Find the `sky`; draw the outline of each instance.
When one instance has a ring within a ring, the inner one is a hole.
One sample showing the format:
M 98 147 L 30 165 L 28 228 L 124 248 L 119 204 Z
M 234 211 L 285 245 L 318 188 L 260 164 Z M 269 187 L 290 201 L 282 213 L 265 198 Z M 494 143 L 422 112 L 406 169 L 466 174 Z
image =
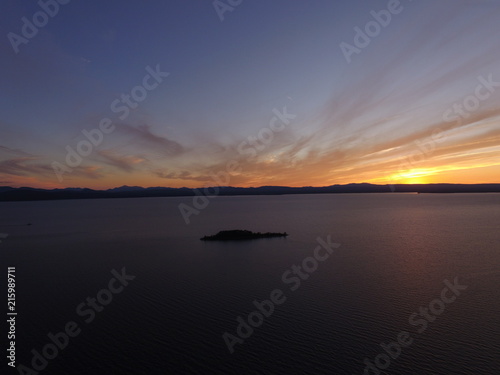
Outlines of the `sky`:
M 125 185 L 149 187 L 258 186 L 321 186 L 352 183 L 500 183 L 500 39 L 497 34 L 500 2 L 492 0 L 352 0 L 348 1 L 252 0 L 120 0 L 94 1 L 72 0 L 3 0 L 0 23 L 0 186 L 50 188 L 80 187 L 104 189 Z

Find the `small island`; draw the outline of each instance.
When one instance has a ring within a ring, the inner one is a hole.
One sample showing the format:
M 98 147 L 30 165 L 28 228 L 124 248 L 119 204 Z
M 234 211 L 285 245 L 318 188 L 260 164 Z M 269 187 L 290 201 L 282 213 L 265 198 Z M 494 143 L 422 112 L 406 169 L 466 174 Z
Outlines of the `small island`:
M 204 236 L 199 240 L 206 241 L 214 241 L 237 240 L 247 240 L 263 238 L 284 237 L 288 236 L 287 232 L 281 233 L 277 233 L 267 232 L 263 233 L 259 232 L 253 232 L 246 230 L 227 230 L 225 231 L 221 231 L 214 235 L 210 236 Z

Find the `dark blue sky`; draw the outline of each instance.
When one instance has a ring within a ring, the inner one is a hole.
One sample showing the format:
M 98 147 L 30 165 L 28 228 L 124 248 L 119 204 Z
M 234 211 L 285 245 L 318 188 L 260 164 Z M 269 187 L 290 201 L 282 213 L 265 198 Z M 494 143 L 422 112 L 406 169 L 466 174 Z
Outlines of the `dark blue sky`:
M 224 169 L 228 161 L 237 160 L 242 170 L 231 175 L 230 185 L 319 185 L 354 182 L 469 182 L 470 175 L 478 182 L 491 182 L 491 175 L 499 172 L 498 145 L 498 91 L 490 92 L 488 98 L 470 102 L 468 113 L 452 115 L 453 122 L 442 119 L 449 108 L 473 95 L 481 77 L 500 81 L 498 18 L 500 4 L 492 1 L 352 1 L 244 0 L 220 18 L 211 1 L 93 1 L 73 0 L 59 9 L 27 44 L 19 44 L 17 54 L 7 34 L 22 35 L 23 16 L 30 20 L 42 9 L 35 1 L 6 0 L 2 3 L 0 59 L 0 185 L 111 187 L 117 185 L 199 186 L 211 183 L 210 174 Z M 149 66 L 170 74 L 121 120 L 110 108 L 111 103 L 142 83 Z M 114 130 L 75 165 L 67 164 L 68 147 L 75 150 L 84 137 L 81 130 L 97 129 L 102 118 L 112 119 Z M 342 41 L 355 47 L 355 27 L 362 29 L 375 20 L 371 12 L 387 12 L 391 6 L 398 10 L 365 47 L 347 58 L 340 47 Z M 263 135 L 276 111 L 285 109 L 296 117 L 282 130 L 273 132 L 271 141 L 255 148 L 257 157 L 248 158 L 241 145 L 249 136 Z M 418 143 L 428 143 L 437 128 L 442 134 L 439 144 L 433 139 L 433 152 L 406 166 L 403 161 L 419 151 Z

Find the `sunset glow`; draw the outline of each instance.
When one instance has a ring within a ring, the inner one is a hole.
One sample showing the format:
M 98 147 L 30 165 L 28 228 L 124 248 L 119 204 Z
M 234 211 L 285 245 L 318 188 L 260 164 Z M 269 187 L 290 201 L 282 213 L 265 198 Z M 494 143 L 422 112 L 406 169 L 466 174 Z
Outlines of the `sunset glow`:
M 123 185 L 189 187 L 224 184 L 243 187 L 268 185 L 309 186 L 355 183 L 496 183 L 500 175 L 500 55 L 496 38 L 497 20 L 490 3 L 423 2 L 405 3 L 386 28 L 365 47 L 347 57 L 341 43 L 353 43 L 353 26 L 366 24 L 372 5 L 367 3 L 355 12 L 338 2 L 319 2 L 314 13 L 303 12 L 306 5 L 283 3 L 294 22 L 285 21 L 276 16 L 281 8 L 273 4 L 263 19 L 262 35 L 233 16 L 220 24 L 207 3 L 196 10 L 155 2 L 127 6 L 115 28 L 100 20 L 85 34 L 77 26 L 83 15 L 73 14 L 75 21 L 62 27 L 55 20 L 16 53 L 7 39 L 1 47 L 4 94 L 1 104 L 0 186 L 54 188 L 77 187 L 104 189 Z M 186 35 L 178 15 L 194 17 L 206 30 Z M 155 30 L 141 29 L 132 37 L 126 27 L 143 13 Z M 12 5 L 12 20 L 5 24 L 14 31 L 25 10 Z M 280 49 L 265 38 L 265 31 L 281 29 Z M 74 3 L 64 9 L 82 10 L 86 5 Z M 259 11 L 259 6 L 247 4 L 249 15 Z M 111 10 L 99 9 L 111 19 L 116 16 Z M 342 22 L 330 21 L 342 13 Z M 415 20 L 424 20 L 419 27 L 413 27 Z M 295 29 L 308 30 L 298 37 Z M 225 175 L 221 183 L 213 176 Z

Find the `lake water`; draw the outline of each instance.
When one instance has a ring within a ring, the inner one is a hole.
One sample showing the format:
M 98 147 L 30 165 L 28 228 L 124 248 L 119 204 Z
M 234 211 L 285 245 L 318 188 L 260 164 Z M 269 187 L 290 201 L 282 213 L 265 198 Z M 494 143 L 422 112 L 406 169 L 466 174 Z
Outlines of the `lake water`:
M 489 374 L 500 373 L 500 194 L 349 194 L 325 195 L 215 197 L 187 226 L 177 209 L 180 203 L 192 204 L 192 198 L 152 198 L 0 203 L 0 233 L 10 234 L 0 244 L 2 271 L 2 295 L 6 296 L 6 266 L 16 266 L 16 363 L 31 367 L 32 348 L 40 352 L 50 341 L 47 334 L 60 332 L 72 320 L 81 330 L 39 374 L 362 374 Z M 114 269 L 119 272 L 125 267 L 127 274 L 135 276 L 88 324 L 76 308 L 108 286 Z M 234 345 L 232 355 L 222 336 L 225 332 L 237 337 L 238 317 L 247 322 L 249 314 L 257 310 L 253 302 L 267 300 L 275 289 L 282 291 L 281 302 L 268 317 L 253 313 L 254 331 Z M 198 238 L 226 229 L 241 229 L 290 233 L 288 237 L 239 242 L 202 242 Z M 341 246 L 316 252 L 324 261 L 312 261 L 319 238 L 328 240 Z M 380 346 L 398 340 L 398 334 L 406 347 L 389 346 L 390 354 Z M 299 287 L 292 265 L 304 266 Z M 445 281 L 468 287 L 451 291 Z M 3 369 L 16 373 L 4 357 Z M 373 364 L 365 372 L 366 360 Z

